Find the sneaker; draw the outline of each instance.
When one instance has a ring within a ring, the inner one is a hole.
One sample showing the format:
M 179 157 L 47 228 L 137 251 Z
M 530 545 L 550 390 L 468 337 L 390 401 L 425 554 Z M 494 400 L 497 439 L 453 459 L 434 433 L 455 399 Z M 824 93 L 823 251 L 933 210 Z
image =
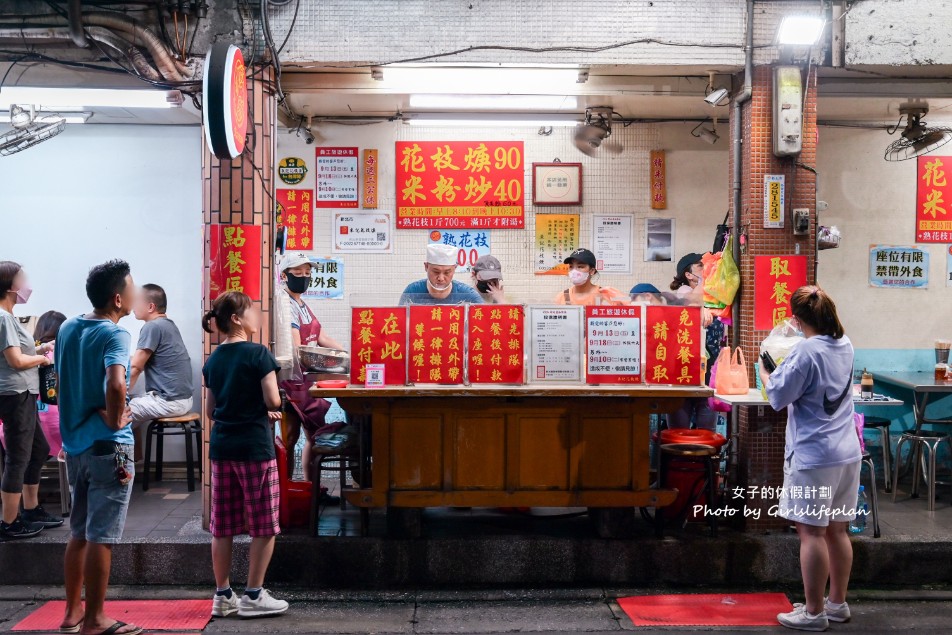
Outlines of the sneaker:
M 31 510 L 24 509 L 21 513 L 21 517 L 24 522 L 38 524 L 45 528 L 56 528 L 61 526 L 65 523 L 63 518 L 50 515 L 42 506 L 38 506 Z
M 827 630 L 829 626 L 829 622 L 825 612 L 815 616 L 809 614 L 803 604 L 794 605 L 794 610 L 788 613 L 782 613 L 777 616 L 778 622 L 785 627 L 798 630 L 813 631 L 823 631 Z
M 251 618 L 268 616 L 281 614 L 287 611 L 289 607 L 288 602 L 276 599 L 271 596 L 266 589 L 261 589 L 257 599 L 253 599 L 246 594 L 242 596 L 238 603 L 238 616 L 242 618 Z
M 842 623 L 850 621 L 851 617 L 851 613 L 848 605 L 845 601 L 840 607 L 836 608 L 832 607 L 827 597 L 824 602 L 824 611 L 829 621 L 834 622 Z M 794 608 L 800 607 L 805 605 L 799 603 L 794 603 Z
M 227 617 L 239 612 L 239 601 L 236 593 L 232 592 L 230 596 L 220 595 L 216 593 L 213 598 L 212 612 L 211 613 L 212 617 Z
M 340 498 L 341 497 L 329 494 L 326 490 L 322 490 L 319 499 L 319 504 L 322 506 L 338 506 L 340 503 Z
M 8 524 L 0 521 L 0 542 L 34 537 L 42 531 L 43 526 L 38 524 L 24 522 L 19 516 L 13 523 Z

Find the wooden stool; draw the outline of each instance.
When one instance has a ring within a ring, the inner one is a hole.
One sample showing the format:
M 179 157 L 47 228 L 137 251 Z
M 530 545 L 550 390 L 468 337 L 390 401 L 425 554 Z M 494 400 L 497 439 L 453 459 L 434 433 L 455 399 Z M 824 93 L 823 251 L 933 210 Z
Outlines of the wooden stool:
M 864 431 L 869 430 L 877 430 L 880 435 L 880 440 L 882 448 L 882 456 L 884 471 L 884 493 L 891 493 L 891 476 L 892 472 L 891 445 L 889 431 L 891 420 L 881 417 L 865 416 Z
M 678 460 L 701 465 L 704 476 L 696 480 L 689 494 L 689 501 L 676 517 L 679 526 L 683 526 L 694 504 L 699 500 L 702 494 L 707 493 L 708 505 L 716 505 L 717 495 L 717 476 L 715 467 L 719 453 L 718 449 L 708 445 L 694 444 L 664 444 L 659 447 L 661 451 L 659 465 L 658 482 L 660 487 L 668 487 L 666 480 L 668 475 L 671 471 L 671 460 Z M 664 531 L 664 507 L 656 507 L 654 516 L 656 535 L 662 538 Z M 708 519 L 712 538 L 717 536 L 717 515 L 711 514 Z M 701 482 L 701 488 L 697 487 L 697 482 Z
M 863 464 L 868 467 L 870 482 L 870 493 L 869 502 L 871 509 L 871 513 L 873 521 L 874 537 L 879 538 L 881 534 L 878 516 L 878 501 L 877 488 L 875 474 L 875 466 L 869 452 L 865 452 L 862 459 L 861 472 Z
M 153 436 L 157 439 L 156 456 L 155 481 L 161 481 L 162 477 L 164 441 L 164 436 L 186 436 L 185 448 L 188 491 L 195 491 L 194 462 L 192 444 L 193 435 L 195 442 L 195 452 L 198 457 L 198 469 L 201 474 L 201 435 L 200 422 L 201 418 L 198 413 L 189 413 L 181 416 L 160 418 L 149 422 L 146 433 L 146 443 L 144 473 L 142 483 L 142 491 L 148 491 L 149 485 L 149 475 L 151 464 L 151 454 Z
M 929 430 L 904 432 L 900 437 L 897 446 L 895 466 L 893 472 L 893 501 L 896 501 L 897 489 L 899 474 L 901 451 L 905 443 L 911 444 L 911 458 L 913 462 L 913 478 L 911 496 L 916 499 L 919 494 L 919 480 L 921 475 L 928 489 L 929 497 L 928 508 L 930 512 L 935 510 L 935 493 L 937 484 L 936 475 L 936 460 L 939 445 L 945 443 L 952 451 L 952 441 L 947 433 Z

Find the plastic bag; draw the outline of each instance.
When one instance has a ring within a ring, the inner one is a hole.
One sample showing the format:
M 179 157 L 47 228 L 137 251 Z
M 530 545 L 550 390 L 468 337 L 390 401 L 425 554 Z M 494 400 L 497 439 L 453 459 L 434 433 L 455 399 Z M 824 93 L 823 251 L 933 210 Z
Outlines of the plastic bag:
M 710 277 L 705 277 L 705 293 L 724 305 L 730 305 L 733 301 L 740 284 L 740 273 L 732 254 L 732 238 L 729 238 L 725 247 L 719 258 L 716 268 Z
M 793 326 L 790 320 L 786 320 L 773 328 L 770 333 L 761 343 L 760 352 L 767 352 L 778 365 L 790 354 L 795 346 L 805 339 Z
M 743 353 L 740 347 L 736 348 L 732 355 L 729 347 L 724 347 L 719 354 L 717 362 L 718 370 L 715 380 L 715 393 L 725 395 L 746 395 L 749 390 L 749 384 L 747 368 Z
M 710 409 L 716 412 L 730 412 L 732 409 L 732 405 L 714 397 L 708 397 L 708 404 Z M 718 368 L 719 355 L 718 359 L 714 361 L 711 370 L 710 378 L 708 383 L 709 387 L 716 389 L 716 379 Z M 724 350 L 730 350 L 725 348 Z
M 701 276 L 704 287 L 703 301 L 705 306 L 711 308 L 723 308 L 724 304 L 708 293 L 708 280 L 715 276 L 721 260 L 722 254 L 709 252 L 702 255 L 702 259 L 703 271 Z

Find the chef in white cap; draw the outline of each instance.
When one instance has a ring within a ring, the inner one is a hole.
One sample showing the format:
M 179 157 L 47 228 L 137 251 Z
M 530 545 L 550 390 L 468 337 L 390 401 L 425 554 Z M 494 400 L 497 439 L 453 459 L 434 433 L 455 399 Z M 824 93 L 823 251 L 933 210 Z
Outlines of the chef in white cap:
M 427 245 L 424 267 L 427 278 L 408 284 L 400 299 L 400 304 L 457 304 L 466 302 L 476 304 L 484 303 L 482 297 L 471 287 L 453 280 L 457 265 L 458 247 L 436 243 Z

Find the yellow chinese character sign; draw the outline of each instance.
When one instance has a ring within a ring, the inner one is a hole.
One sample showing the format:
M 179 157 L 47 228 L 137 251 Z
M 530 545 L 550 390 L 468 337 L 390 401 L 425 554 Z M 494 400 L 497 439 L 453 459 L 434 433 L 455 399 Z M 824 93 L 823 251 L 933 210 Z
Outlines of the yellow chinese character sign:
M 807 284 L 807 257 L 803 255 L 776 255 L 772 256 L 756 256 L 754 266 L 755 282 L 754 286 L 755 302 L 754 328 L 758 330 L 769 330 L 792 315 L 790 307 L 790 298 L 797 289 Z
M 249 225 L 211 225 L 209 229 L 209 284 L 210 300 L 228 291 L 239 291 L 248 295 L 254 300 L 261 300 L 261 279 L 262 273 L 261 250 L 261 226 Z
M 367 365 L 372 364 L 383 365 L 383 384 L 388 385 L 405 385 L 407 376 L 407 363 L 416 352 L 406 350 L 408 327 L 407 307 L 356 307 L 352 309 L 351 346 L 352 357 L 351 374 L 351 384 L 364 385 L 367 380 Z

